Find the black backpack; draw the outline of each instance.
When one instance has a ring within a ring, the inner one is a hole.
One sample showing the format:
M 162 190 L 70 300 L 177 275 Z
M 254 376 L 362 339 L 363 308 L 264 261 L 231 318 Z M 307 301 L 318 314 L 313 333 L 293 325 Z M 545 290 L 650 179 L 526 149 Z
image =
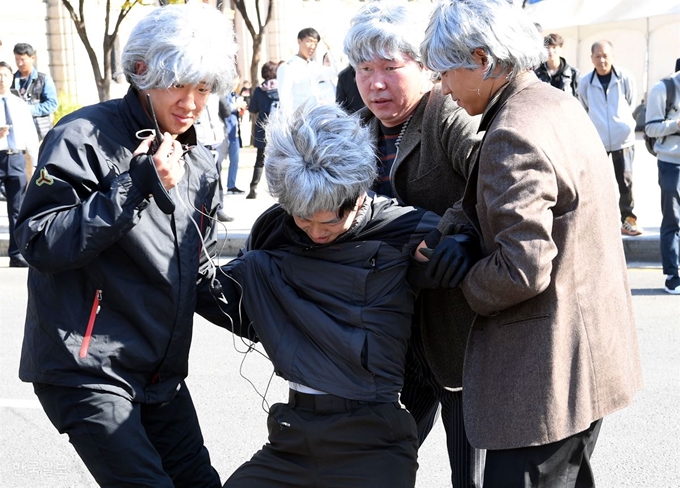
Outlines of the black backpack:
M 671 78 L 664 78 L 661 80 L 664 84 L 666 89 L 666 98 L 665 117 L 667 117 L 675 101 L 675 89 L 673 81 Z M 656 156 L 657 154 L 654 150 L 654 146 L 657 138 L 648 136 L 645 129 L 643 136 L 646 148 L 652 155 Z M 653 120 L 645 123 L 645 127 L 652 123 L 662 122 L 667 119 L 663 119 Z

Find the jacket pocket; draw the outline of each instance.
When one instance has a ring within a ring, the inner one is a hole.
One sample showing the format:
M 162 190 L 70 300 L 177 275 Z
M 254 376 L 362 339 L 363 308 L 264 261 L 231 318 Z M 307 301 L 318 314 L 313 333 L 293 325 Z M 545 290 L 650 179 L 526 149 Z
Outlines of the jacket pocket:
M 531 316 L 527 316 L 506 321 L 499 324 L 502 326 L 510 326 L 514 325 L 534 322 L 543 321 L 550 319 L 550 314 L 538 314 Z
M 91 310 L 86 329 L 81 346 L 79 354 L 80 358 L 85 358 L 87 355 L 89 347 L 91 340 L 93 330 L 97 315 L 100 310 L 100 303 L 102 299 L 102 290 L 96 290 Z

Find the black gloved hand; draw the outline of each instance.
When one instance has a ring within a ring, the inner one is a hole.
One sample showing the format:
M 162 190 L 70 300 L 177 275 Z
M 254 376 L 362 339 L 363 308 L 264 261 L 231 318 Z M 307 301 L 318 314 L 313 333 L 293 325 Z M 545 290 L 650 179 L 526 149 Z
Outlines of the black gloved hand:
M 472 228 L 460 226 L 456 234 L 444 236 L 436 247 L 429 261 L 426 273 L 435 283 L 437 287 L 448 288 L 454 288 L 459 284 L 470 269 L 481 257 L 481 247 L 476 233 Z
M 440 241 L 442 237 L 442 233 L 436 228 L 435 228 L 427 234 L 424 239 L 423 239 L 428 249 L 432 249 L 436 248 Z
M 129 173 L 133 184 L 142 195 L 153 195 L 155 201 L 158 207 L 166 214 L 171 214 L 175 211 L 175 206 L 174 202 L 169 194 L 162 184 L 151 155 L 143 154 L 139 154 L 131 160 Z

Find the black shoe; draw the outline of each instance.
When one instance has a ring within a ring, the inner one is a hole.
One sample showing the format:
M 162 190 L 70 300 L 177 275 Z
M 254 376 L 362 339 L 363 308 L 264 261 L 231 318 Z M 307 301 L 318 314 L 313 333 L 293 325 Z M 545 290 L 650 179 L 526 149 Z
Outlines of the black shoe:
M 12 268 L 26 268 L 29 266 L 25 259 L 20 255 L 15 257 L 10 257 L 9 263 L 9 267 Z
M 217 215 L 216 215 L 218 220 L 222 222 L 230 222 L 234 221 L 234 217 L 229 216 L 222 210 L 218 210 Z
M 680 295 L 680 277 L 674 276 L 675 277 L 668 278 L 665 282 L 664 290 L 669 294 Z
M 246 199 L 256 199 L 257 197 L 257 193 L 255 189 L 253 188 L 251 188 L 251 189 L 247 196 L 246 195 Z
M 246 192 L 242 190 L 241 190 L 236 187 L 232 187 L 227 189 L 227 194 L 233 194 L 231 195 L 239 194 L 243 194 Z

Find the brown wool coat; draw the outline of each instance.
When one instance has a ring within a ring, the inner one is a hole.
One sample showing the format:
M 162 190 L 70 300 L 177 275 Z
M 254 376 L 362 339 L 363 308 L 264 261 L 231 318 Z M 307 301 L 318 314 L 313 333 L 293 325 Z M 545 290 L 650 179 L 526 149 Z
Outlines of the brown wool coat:
M 642 382 L 635 324 L 622 245 L 613 171 L 595 128 L 578 102 L 571 96 L 539 81 L 531 71 L 511 82 L 483 116 L 481 126 L 487 131 L 463 201 L 463 209 L 482 236 L 485 257 L 474 266 L 461 284 L 465 297 L 478 314 L 471 332 L 465 357 L 463 397 L 466 429 L 472 445 L 479 448 L 504 449 L 551 443 L 584 430 L 594 421 L 629 404 Z
M 443 232 L 452 224 L 463 224 L 468 223 L 461 207 L 461 202 L 470 170 L 471 154 L 477 147 L 481 138 L 477 131 L 480 117 L 471 117 L 449 97 L 442 94 L 440 86 L 436 85 L 432 90 L 424 95 L 414 112 L 402 139 L 393 167 L 392 185 L 397 199 L 408 205 L 417 206 L 434 212 L 443 217 L 439 227 Z M 475 314 L 466 303 L 460 289 L 422 290 L 416 305 L 424 346 L 428 362 L 436 376 L 443 385 L 450 387 L 460 387 L 462 383 L 462 372 L 465 347 L 469 331 Z M 362 119 L 370 128 L 375 142 L 379 136 L 379 122 L 366 107 L 359 113 Z

